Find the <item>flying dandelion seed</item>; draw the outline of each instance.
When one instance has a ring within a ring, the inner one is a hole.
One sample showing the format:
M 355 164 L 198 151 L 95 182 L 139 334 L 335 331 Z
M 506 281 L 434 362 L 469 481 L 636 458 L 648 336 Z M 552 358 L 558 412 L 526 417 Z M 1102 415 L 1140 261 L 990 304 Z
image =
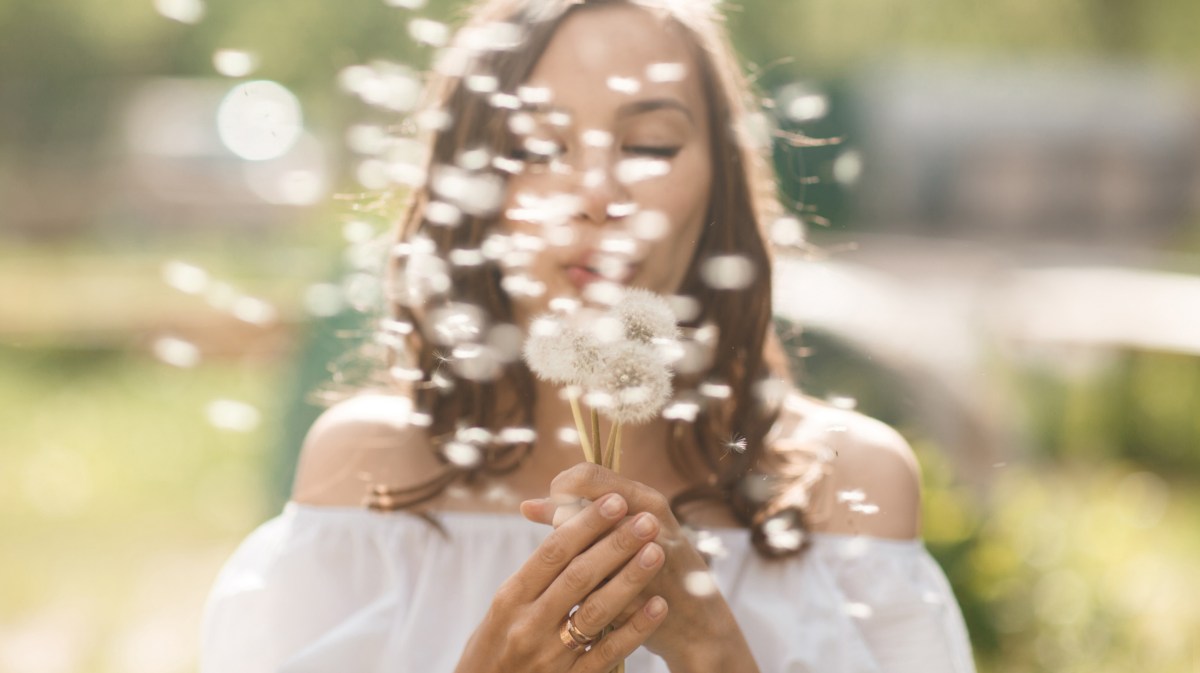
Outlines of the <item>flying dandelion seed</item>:
M 552 101 L 552 91 L 547 87 L 519 86 L 517 92 L 517 97 L 520 102 L 529 105 L 546 105 Z
M 373 69 L 365 65 L 359 64 L 344 67 L 338 74 L 337 79 L 338 84 L 345 92 L 361 95 L 360 92 L 364 90 L 375 77 L 375 73 Z
M 675 63 L 665 62 L 663 63 L 655 63 L 648 66 L 646 70 L 646 77 L 649 81 L 662 83 L 682 81 L 686 75 L 686 68 L 684 64 L 680 63 Z
M 449 29 L 445 24 L 428 19 L 416 18 L 409 22 L 408 30 L 410 37 L 420 43 L 435 47 L 443 47 L 449 39 Z
M 454 205 L 439 201 L 432 201 L 425 207 L 424 219 L 433 224 L 450 227 L 457 226 L 462 221 L 462 211 Z
M 679 420 L 687 422 L 694 422 L 700 410 L 700 405 L 692 401 L 676 401 L 667 405 L 663 410 L 661 414 L 663 418 L 670 420 Z
M 855 409 L 857 405 L 857 401 L 854 397 L 843 395 L 829 395 L 826 400 L 828 403 L 836 408 L 844 410 L 851 410 Z
M 249 75 L 259 67 L 259 57 L 255 53 L 243 50 L 229 49 L 221 49 L 214 52 L 213 57 L 214 68 L 221 74 L 228 77 L 239 78 Z
M 481 450 L 476 446 L 469 443 L 456 441 L 451 441 L 443 445 L 441 449 L 441 453 L 446 460 L 456 466 L 465 469 L 471 469 L 476 467 L 482 462 L 483 458 Z
M 856 184 L 861 177 L 863 169 L 863 164 L 861 155 L 858 151 L 850 149 L 844 152 L 834 161 L 833 170 L 833 174 L 836 181 L 840 184 L 848 186 Z
M 196 24 L 202 19 L 206 11 L 206 6 L 202 0 L 154 0 L 154 6 L 157 12 L 166 18 L 187 24 Z
M 419 129 L 423 131 L 436 132 L 448 129 L 453 120 L 452 116 L 447 110 L 440 108 L 423 110 L 415 115 L 414 119 Z
M 528 444 L 533 443 L 536 439 L 536 432 L 530 428 L 516 427 L 502 428 L 497 435 L 497 441 L 503 444 L 511 445 L 520 444 Z
M 456 164 L 460 167 L 468 171 L 479 171 L 491 165 L 491 154 L 484 148 L 477 148 L 460 152 L 456 159 Z
M 822 94 L 811 92 L 800 92 L 788 98 L 783 110 L 785 116 L 793 122 L 802 123 L 811 122 L 823 118 L 827 115 L 829 108 L 828 98 Z
M 850 616 L 857 619 L 869 619 L 874 613 L 873 608 L 868 604 L 857 602 L 846 602 L 844 606 L 845 613 Z
M 517 24 L 505 22 L 493 22 L 480 26 L 474 26 L 463 29 L 456 38 L 464 48 L 478 52 L 493 51 L 509 51 L 523 44 L 525 37 L 525 29 Z
M 725 558 L 728 554 L 728 550 L 722 538 L 706 530 L 701 530 L 696 532 L 693 544 L 697 551 L 710 558 Z
M 798 549 L 802 546 L 804 538 L 803 531 L 794 526 L 792 522 L 784 517 L 773 517 L 764 524 L 763 529 L 767 544 L 776 549 L 788 551 L 793 551 Z
M 470 75 L 465 81 L 465 85 L 468 90 L 478 93 L 493 93 L 497 91 L 499 81 L 495 76 L 489 75 L 477 75 Z
M 435 342 L 441 345 L 454 346 L 461 344 L 477 342 L 482 336 L 486 320 L 484 312 L 477 306 L 463 302 L 451 302 L 430 312 L 429 317 Z
M 375 228 L 370 223 L 359 220 L 350 220 L 343 225 L 342 230 L 343 239 L 349 243 L 355 244 L 364 243 L 372 239 L 376 233 Z
M 164 263 L 161 273 L 163 280 L 171 287 L 186 294 L 197 295 L 204 293 L 208 289 L 210 282 L 210 277 L 207 271 L 195 265 L 176 260 L 172 260 Z
M 873 515 L 879 512 L 880 508 L 876 505 L 872 503 L 852 503 L 848 506 L 851 511 L 860 513 L 866 515 Z
M 388 6 L 411 10 L 418 10 L 423 8 L 426 6 L 427 0 L 384 0 L 385 4 Z
M 613 140 L 613 136 L 609 133 L 605 131 L 596 129 L 589 129 L 584 131 L 581 135 L 582 142 L 589 147 L 604 148 L 611 147 Z
M 152 348 L 154 356 L 161 361 L 169 365 L 181 368 L 190 368 L 200 363 L 201 355 L 199 348 L 190 342 L 174 337 L 162 337 L 154 341 Z
M 701 271 L 701 275 L 705 283 L 714 289 L 721 290 L 740 290 L 749 287 L 756 277 L 754 264 L 746 256 L 736 255 L 721 255 L 715 256 L 704 262 Z
M 717 593 L 718 589 L 715 579 L 711 573 L 707 571 L 691 571 L 685 577 L 685 590 L 690 594 L 697 597 L 704 597 L 711 596 Z
M 561 443 L 576 447 L 580 446 L 580 434 L 572 427 L 564 427 L 559 429 L 556 436 Z
M 855 489 L 853 490 L 839 490 L 836 495 L 838 503 L 848 502 L 855 503 L 860 503 L 865 501 L 865 493 L 860 489 Z
M 253 406 L 244 402 L 228 399 L 219 399 L 211 402 L 205 407 L 205 414 L 209 423 L 217 428 L 235 432 L 249 432 L 258 427 L 261 419 L 260 412 Z
M 300 102 L 291 91 L 276 82 L 265 80 L 257 80 L 236 85 L 224 97 L 217 110 L 217 132 L 224 146 L 239 157 L 249 161 L 259 161 L 277 158 L 288 152 L 299 138 L 303 129 Z
M 662 159 L 641 157 L 622 160 L 618 163 L 615 172 L 617 181 L 627 185 L 667 175 L 670 171 L 670 163 Z
M 616 92 L 630 95 L 635 94 L 641 89 L 641 83 L 636 79 L 627 77 L 609 76 L 606 81 L 607 87 Z
M 805 234 L 803 225 L 800 220 L 794 217 L 787 216 L 776 219 L 770 226 L 770 239 L 776 246 L 789 247 L 801 245 L 805 242 Z
M 665 215 L 658 211 L 638 211 L 630 216 L 626 226 L 635 237 L 644 241 L 655 241 L 666 235 L 669 230 L 669 222 Z
M 732 393 L 731 387 L 726 384 L 711 382 L 704 382 L 698 387 L 698 391 L 702 396 L 714 399 L 728 399 Z
M 734 453 L 743 454 L 747 449 L 747 439 L 744 437 L 735 437 L 726 443 L 726 448 Z

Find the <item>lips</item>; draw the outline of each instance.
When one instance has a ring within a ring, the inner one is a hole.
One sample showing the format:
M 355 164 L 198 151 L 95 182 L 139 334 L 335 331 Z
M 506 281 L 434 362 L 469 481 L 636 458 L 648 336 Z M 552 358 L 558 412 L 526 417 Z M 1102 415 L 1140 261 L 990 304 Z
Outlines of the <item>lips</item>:
M 590 253 L 581 256 L 569 262 L 562 267 L 567 278 L 577 289 L 581 291 L 593 282 L 606 281 L 624 284 L 633 276 L 637 268 L 636 264 L 628 264 L 622 268 L 622 273 L 618 276 L 605 275 L 601 271 L 599 263 L 600 256 L 594 253 Z

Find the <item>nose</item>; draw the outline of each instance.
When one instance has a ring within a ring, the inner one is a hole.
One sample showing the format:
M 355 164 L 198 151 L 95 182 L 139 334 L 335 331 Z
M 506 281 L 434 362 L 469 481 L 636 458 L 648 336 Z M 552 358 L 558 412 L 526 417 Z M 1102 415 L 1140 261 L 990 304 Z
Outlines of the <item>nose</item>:
M 578 169 L 577 185 L 579 218 L 595 225 L 602 225 L 613 219 L 624 217 L 629 196 L 626 186 L 617 179 L 615 159 L 609 151 L 595 147 Z

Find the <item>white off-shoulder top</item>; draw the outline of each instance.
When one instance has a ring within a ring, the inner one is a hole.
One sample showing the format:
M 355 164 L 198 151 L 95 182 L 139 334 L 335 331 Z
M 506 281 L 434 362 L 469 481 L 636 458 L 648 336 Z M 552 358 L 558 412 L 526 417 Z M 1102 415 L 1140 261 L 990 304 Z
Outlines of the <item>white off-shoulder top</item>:
M 412 514 L 375 512 L 363 509 L 292 504 L 258 528 L 241 545 L 220 572 L 206 606 L 201 651 L 201 673 L 450 673 L 501 583 L 527 559 L 551 529 L 511 514 L 445 513 L 436 515 L 447 535 Z M 763 673 L 968 673 L 974 670 L 966 628 L 945 576 L 919 540 L 904 541 L 818 533 L 802 556 L 780 562 L 760 558 L 743 529 L 714 529 L 725 551 L 711 562 L 717 585 L 731 607 Z M 667 673 L 663 660 L 641 648 L 627 662 L 629 673 Z

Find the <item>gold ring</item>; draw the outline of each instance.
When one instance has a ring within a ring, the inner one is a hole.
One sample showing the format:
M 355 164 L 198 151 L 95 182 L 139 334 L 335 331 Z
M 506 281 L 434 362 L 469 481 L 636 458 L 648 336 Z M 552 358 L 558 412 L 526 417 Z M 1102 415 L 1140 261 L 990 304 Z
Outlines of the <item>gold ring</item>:
M 570 650 L 574 651 L 582 648 L 586 649 L 597 640 L 598 636 L 588 636 L 578 629 L 574 623 L 571 616 L 567 616 L 564 620 L 559 631 L 560 639 L 565 646 Z

